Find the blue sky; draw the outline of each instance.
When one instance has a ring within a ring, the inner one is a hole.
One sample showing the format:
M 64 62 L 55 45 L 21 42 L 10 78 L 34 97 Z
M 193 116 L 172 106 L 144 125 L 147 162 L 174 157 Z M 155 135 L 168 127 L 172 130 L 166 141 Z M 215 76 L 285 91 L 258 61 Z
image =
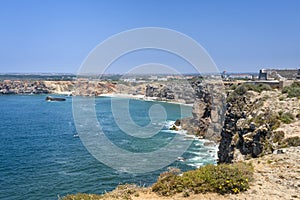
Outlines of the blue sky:
M 232 72 L 255 72 L 260 68 L 300 68 L 300 1 L 294 0 L 251 0 L 246 1 L 234 0 L 223 1 L 205 0 L 185 0 L 180 1 L 172 0 L 106 0 L 18 0 L 0 0 L 0 73 L 11 72 L 66 72 L 75 73 L 90 51 L 98 44 L 110 36 L 129 29 L 144 27 L 163 27 L 179 31 L 193 38 L 206 49 L 221 71 L 226 70 Z M 130 65 L 128 59 L 119 65 Z M 190 72 L 183 68 L 181 72 Z M 111 72 L 119 73 L 117 69 Z M 148 61 L 140 57 L 141 61 Z M 156 57 L 154 61 L 160 61 Z M 182 65 L 179 61 L 176 65 Z

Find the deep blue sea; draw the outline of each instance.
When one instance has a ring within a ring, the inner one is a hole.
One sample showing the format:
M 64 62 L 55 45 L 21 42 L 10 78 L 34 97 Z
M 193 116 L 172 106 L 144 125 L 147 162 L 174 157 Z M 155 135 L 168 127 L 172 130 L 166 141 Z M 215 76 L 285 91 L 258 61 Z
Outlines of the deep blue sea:
M 36 199 L 53 200 L 70 193 L 102 193 L 113 189 L 120 183 L 134 183 L 147 186 L 155 182 L 160 173 L 166 170 L 166 168 L 144 174 L 131 174 L 117 171 L 108 167 L 97 160 L 86 150 L 79 137 L 73 137 L 77 134 L 72 115 L 72 98 L 68 96 L 66 102 L 45 102 L 45 95 L 2 95 L 0 99 L 0 200 Z M 167 115 L 166 127 L 149 146 L 134 144 L 130 137 L 123 133 L 113 121 L 113 117 L 111 113 L 110 98 L 106 97 L 98 97 L 95 102 L 98 117 L 104 130 L 108 132 L 109 139 L 116 144 L 128 149 L 140 150 L 157 148 L 166 143 L 177 133 L 173 131 L 168 131 L 167 125 L 176 120 L 180 115 L 180 109 L 178 104 L 163 103 L 134 100 L 130 100 L 130 112 L 137 124 L 142 125 L 149 123 L 146 113 L 151 105 L 157 103 L 165 107 Z M 209 163 L 215 163 L 215 148 L 203 147 L 203 141 L 195 140 L 188 150 L 183 156 L 186 161 L 175 161 L 171 166 L 177 167 L 184 171 Z M 184 107 L 186 117 L 191 115 L 192 107 Z

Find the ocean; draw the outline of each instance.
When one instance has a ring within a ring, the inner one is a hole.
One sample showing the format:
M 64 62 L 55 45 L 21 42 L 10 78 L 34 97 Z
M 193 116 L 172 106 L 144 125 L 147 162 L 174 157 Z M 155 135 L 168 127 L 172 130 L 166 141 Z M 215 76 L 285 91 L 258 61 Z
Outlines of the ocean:
M 0 195 L 1 200 L 41 199 L 52 200 L 70 193 L 96 193 L 100 194 L 113 189 L 119 184 L 128 183 L 134 183 L 141 186 L 149 186 L 156 181 L 160 173 L 167 170 L 168 165 L 162 169 L 142 174 L 135 174 L 117 171 L 101 163 L 90 154 L 82 143 L 79 137 L 74 137 L 77 133 L 74 123 L 72 112 L 72 97 L 66 97 L 66 102 L 45 102 L 45 95 L 1 95 L 0 100 Z M 163 146 L 169 142 L 177 132 L 168 130 L 168 126 L 181 116 L 180 111 L 180 105 L 168 103 L 136 100 L 130 100 L 130 113 L 136 124 L 143 126 L 149 124 L 148 109 L 154 104 L 159 104 L 165 108 L 167 115 L 167 120 L 161 123 L 165 124 L 163 130 L 148 143 L 139 144 L 132 136 L 128 136 L 119 129 L 113 119 L 109 97 L 96 97 L 95 102 L 97 117 L 108 138 L 115 144 L 120 147 L 131 151 L 140 152 L 152 151 Z M 216 147 L 204 147 L 202 140 L 194 140 L 191 146 L 182 156 L 185 160 L 178 160 L 169 165 L 179 168 L 183 171 L 190 170 L 206 164 L 215 164 Z M 184 117 L 191 116 L 192 107 L 184 106 Z

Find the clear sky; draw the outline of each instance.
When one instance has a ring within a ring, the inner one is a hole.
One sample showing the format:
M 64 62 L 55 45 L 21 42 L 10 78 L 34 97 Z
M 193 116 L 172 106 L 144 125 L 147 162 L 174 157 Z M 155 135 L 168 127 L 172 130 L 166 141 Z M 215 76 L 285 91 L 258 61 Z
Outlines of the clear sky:
M 191 37 L 201 44 L 209 53 L 221 71 L 226 70 L 230 72 L 255 72 L 260 68 L 300 68 L 300 0 L 230 0 L 226 1 L 202 0 L 184 0 L 180 1 L 170 0 L 90 0 L 0 0 L 0 73 L 13 72 L 64 72 L 75 73 L 88 53 L 98 44 L 110 36 L 129 29 L 144 27 L 162 27 L 177 30 Z

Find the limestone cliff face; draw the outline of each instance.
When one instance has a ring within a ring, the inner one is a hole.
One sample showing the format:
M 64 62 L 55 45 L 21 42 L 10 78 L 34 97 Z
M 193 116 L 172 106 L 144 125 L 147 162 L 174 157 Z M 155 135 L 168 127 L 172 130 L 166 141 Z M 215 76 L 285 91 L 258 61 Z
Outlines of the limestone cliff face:
M 223 92 L 224 90 L 222 82 L 215 80 L 207 80 L 195 78 L 195 79 L 189 81 L 184 82 L 168 83 L 156 85 L 155 84 L 147 85 L 146 90 L 146 97 L 154 97 L 159 100 L 173 101 L 185 103 L 189 104 L 193 104 L 192 117 L 183 119 L 178 119 L 175 125 L 179 125 L 190 134 L 196 135 L 213 141 L 216 143 L 220 140 L 220 132 L 223 125 L 225 108 L 224 107 L 225 95 Z
M 190 104 L 194 103 L 194 91 L 189 82 L 185 81 L 178 81 L 174 82 L 167 82 L 159 84 L 160 83 L 153 84 L 153 82 L 150 86 L 150 84 L 146 85 L 145 96 L 148 97 L 154 97 L 158 100 L 167 101 L 172 101 Z
M 74 83 L 74 90 L 73 94 L 75 95 L 92 96 L 97 96 L 101 94 L 104 94 L 111 93 L 115 92 L 115 85 L 108 82 L 90 81 L 83 80 L 79 80 Z
M 27 80 L 21 81 L 16 81 L 6 80 L 2 82 L 0 82 L 0 94 L 29 94 L 34 93 L 32 94 L 50 93 L 50 92 L 49 88 L 46 87 L 45 82 L 41 81 L 25 81 Z
M 218 157 L 220 163 L 228 163 L 260 156 L 273 153 L 276 150 L 287 145 L 300 145 L 300 99 L 295 97 L 290 99 L 287 94 L 282 94 L 282 92 L 266 86 L 253 86 L 248 87 L 245 85 L 238 86 L 237 90 L 227 90 L 227 95 L 222 94 L 222 84 L 214 81 L 205 81 L 198 80 L 191 82 L 194 92 L 193 117 L 179 120 L 177 120 L 176 125 L 181 125 L 183 129 L 187 130 L 189 134 L 194 134 L 213 141 L 219 145 Z
M 218 158 L 220 163 L 229 163 L 235 161 L 247 159 L 252 157 L 256 157 L 271 153 L 282 146 L 291 136 L 300 136 L 300 132 L 299 115 L 296 113 L 300 113 L 300 100 L 296 98 L 288 98 L 279 91 L 264 91 L 260 93 L 252 91 L 247 91 L 242 88 L 244 86 L 240 86 L 236 90 L 228 94 L 227 101 L 225 119 L 224 125 L 221 134 L 221 138 L 219 146 Z M 282 117 L 286 115 L 290 116 L 291 120 L 288 125 Z M 285 127 L 289 126 L 290 130 Z
M 188 131 L 188 133 L 197 135 L 215 142 L 216 144 L 220 139 L 220 133 L 223 123 L 224 118 L 223 118 L 225 110 L 224 108 L 225 94 L 222 92 L 224 91 L 223 84 L 217 81 L 208 81 L 198 80 L 191 83 L 195 91 L 194 96 L 193 112 L 192 110 L 193 117 L 181 120 L 181 124 L 183 128 Z
M 0 94 L 46 94 L 50 93 L 59 94 L 71 94 L 75 95 L 96 96 L 102 94 L 110 93 L 115 92 L 115 85 L 108 82 L 92 81 L 26 81 L 28 80 L 16 81 L 7 80 L 0 83 Z

